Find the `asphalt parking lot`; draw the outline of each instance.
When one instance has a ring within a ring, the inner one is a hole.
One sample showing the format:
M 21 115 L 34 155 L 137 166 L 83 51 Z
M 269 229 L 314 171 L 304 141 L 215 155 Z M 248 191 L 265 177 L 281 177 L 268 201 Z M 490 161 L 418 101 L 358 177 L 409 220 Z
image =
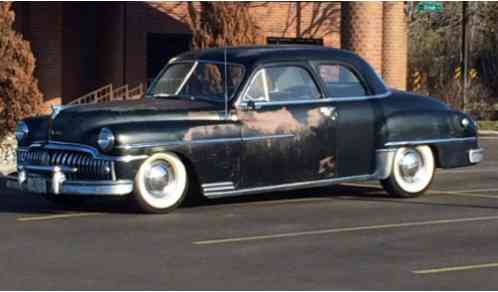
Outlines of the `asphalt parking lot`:
M 480 143 L 486 150 L 486 160 L 478 166 L 438 172 L 430 193 L 424 197 L 407 200 L 389 198 L 376 183 L 362 184 L 345 184 L 332 187 L 218 200 L 195 206 L 181 208 L 174 213 L 162 215 L 142 215 L 130 212 L 122 201 L 92 201 L 77 209 L 59 209 L 38 196 L 0 189 L 0 289 L 43 289 L 104 289 L 208 289 L 217 290 L 260 289 L 405 289 L 415 290 L 436 289 L 481 290 L 498 288 L 498 138 L 483 138 Z

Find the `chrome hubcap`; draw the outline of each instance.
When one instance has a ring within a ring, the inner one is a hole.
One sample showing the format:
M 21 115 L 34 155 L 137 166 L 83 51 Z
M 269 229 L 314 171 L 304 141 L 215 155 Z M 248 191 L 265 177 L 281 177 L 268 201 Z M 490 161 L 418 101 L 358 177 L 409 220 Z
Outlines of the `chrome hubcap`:
M 414 150 L 410 150 L 403 154 L 405 155 L 401 159 L 399 165 L 400 172 L 403 180 L 411 183 L 416 182 L 419 178 L 421 174 L 423 167 L 423 160 L 420 154 Z
M 145 172 L 145 186 L 148 192 L 152 195 L 157 198 L 163 198 L 168 194 L 168 190 L 170 186 L 174 184 L 174 175 L 171 166 L 165 161 L 154 161 Z

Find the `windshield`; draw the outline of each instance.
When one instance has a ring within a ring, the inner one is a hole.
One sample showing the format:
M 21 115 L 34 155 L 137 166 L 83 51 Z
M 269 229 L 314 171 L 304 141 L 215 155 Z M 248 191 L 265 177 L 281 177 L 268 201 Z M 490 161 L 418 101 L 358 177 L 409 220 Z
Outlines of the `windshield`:
M 167 67 L 154 82 L 149 90 L 148 95 L 153 97 L 186 96 L 193 98 L 207 99 L 213 101 L 225 102 L 225 66 L 221 63 L 197 62 L 195 63 L 181 63 L 173 64 Z M 242 80 L 244 71 L 242 65 L 231 64 L 227 64 L 226 69 L 228 78 L 226 83 L 228 98 L 231 98 L 237 88 Z

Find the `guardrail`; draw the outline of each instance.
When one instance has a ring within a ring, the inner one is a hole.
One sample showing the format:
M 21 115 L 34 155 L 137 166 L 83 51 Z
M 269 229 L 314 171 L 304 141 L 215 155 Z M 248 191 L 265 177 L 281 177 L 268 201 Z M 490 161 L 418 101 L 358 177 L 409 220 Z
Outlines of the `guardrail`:
M 122 86 L 114 89 L 111 83 L 107 85 L 97 89 L 91 92 L 72 101 L 68 104 L 91 104 L 122 100 L 133 100 L 142 98 L 144 93 L 144 87 L 142 83 L 133 88 L 129 88 L 128 83 Z

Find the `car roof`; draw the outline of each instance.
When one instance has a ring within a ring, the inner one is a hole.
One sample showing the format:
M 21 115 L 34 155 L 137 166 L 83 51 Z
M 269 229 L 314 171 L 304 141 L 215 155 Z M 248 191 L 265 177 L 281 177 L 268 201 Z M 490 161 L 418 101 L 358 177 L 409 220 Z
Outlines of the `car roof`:
M 371 66 L 355 53 L 345 50 L 315 45 L 269 45 L 265 46 L 250 46 L 200 49 L 191 51 L 182 54 L 172 59 L 170 63 L 186 61 L 197 61 L 224 62 L 226 52 L 226 57 L 227 63 L 240 64 L 244 66 L 248 71 L 252 71 L 256 67 L 261 64 L 277 62 L 308 61 L 324 61 L 339 62 L 348 64 L 360 72 L 375 94 L 381 94 L 388 91 L 383 82 L 375 72 Z
M 232 47 L 226 47 L 226 53 L 227 61 L 231 63 L 238 63 L 246 66 L 258 63 L 266 62 L 270 62 L 274 60 L 293 60 L 328 59 L 359 58 L 355 54 L 349 51 L 314 45 L 269 45 L 267 46 L 254 46 Z M 195 50 L 184 53 L 178 56 L 175 60 L 206 60 L 224 62 L 225 48 L 209 48 L 207 49 Z

